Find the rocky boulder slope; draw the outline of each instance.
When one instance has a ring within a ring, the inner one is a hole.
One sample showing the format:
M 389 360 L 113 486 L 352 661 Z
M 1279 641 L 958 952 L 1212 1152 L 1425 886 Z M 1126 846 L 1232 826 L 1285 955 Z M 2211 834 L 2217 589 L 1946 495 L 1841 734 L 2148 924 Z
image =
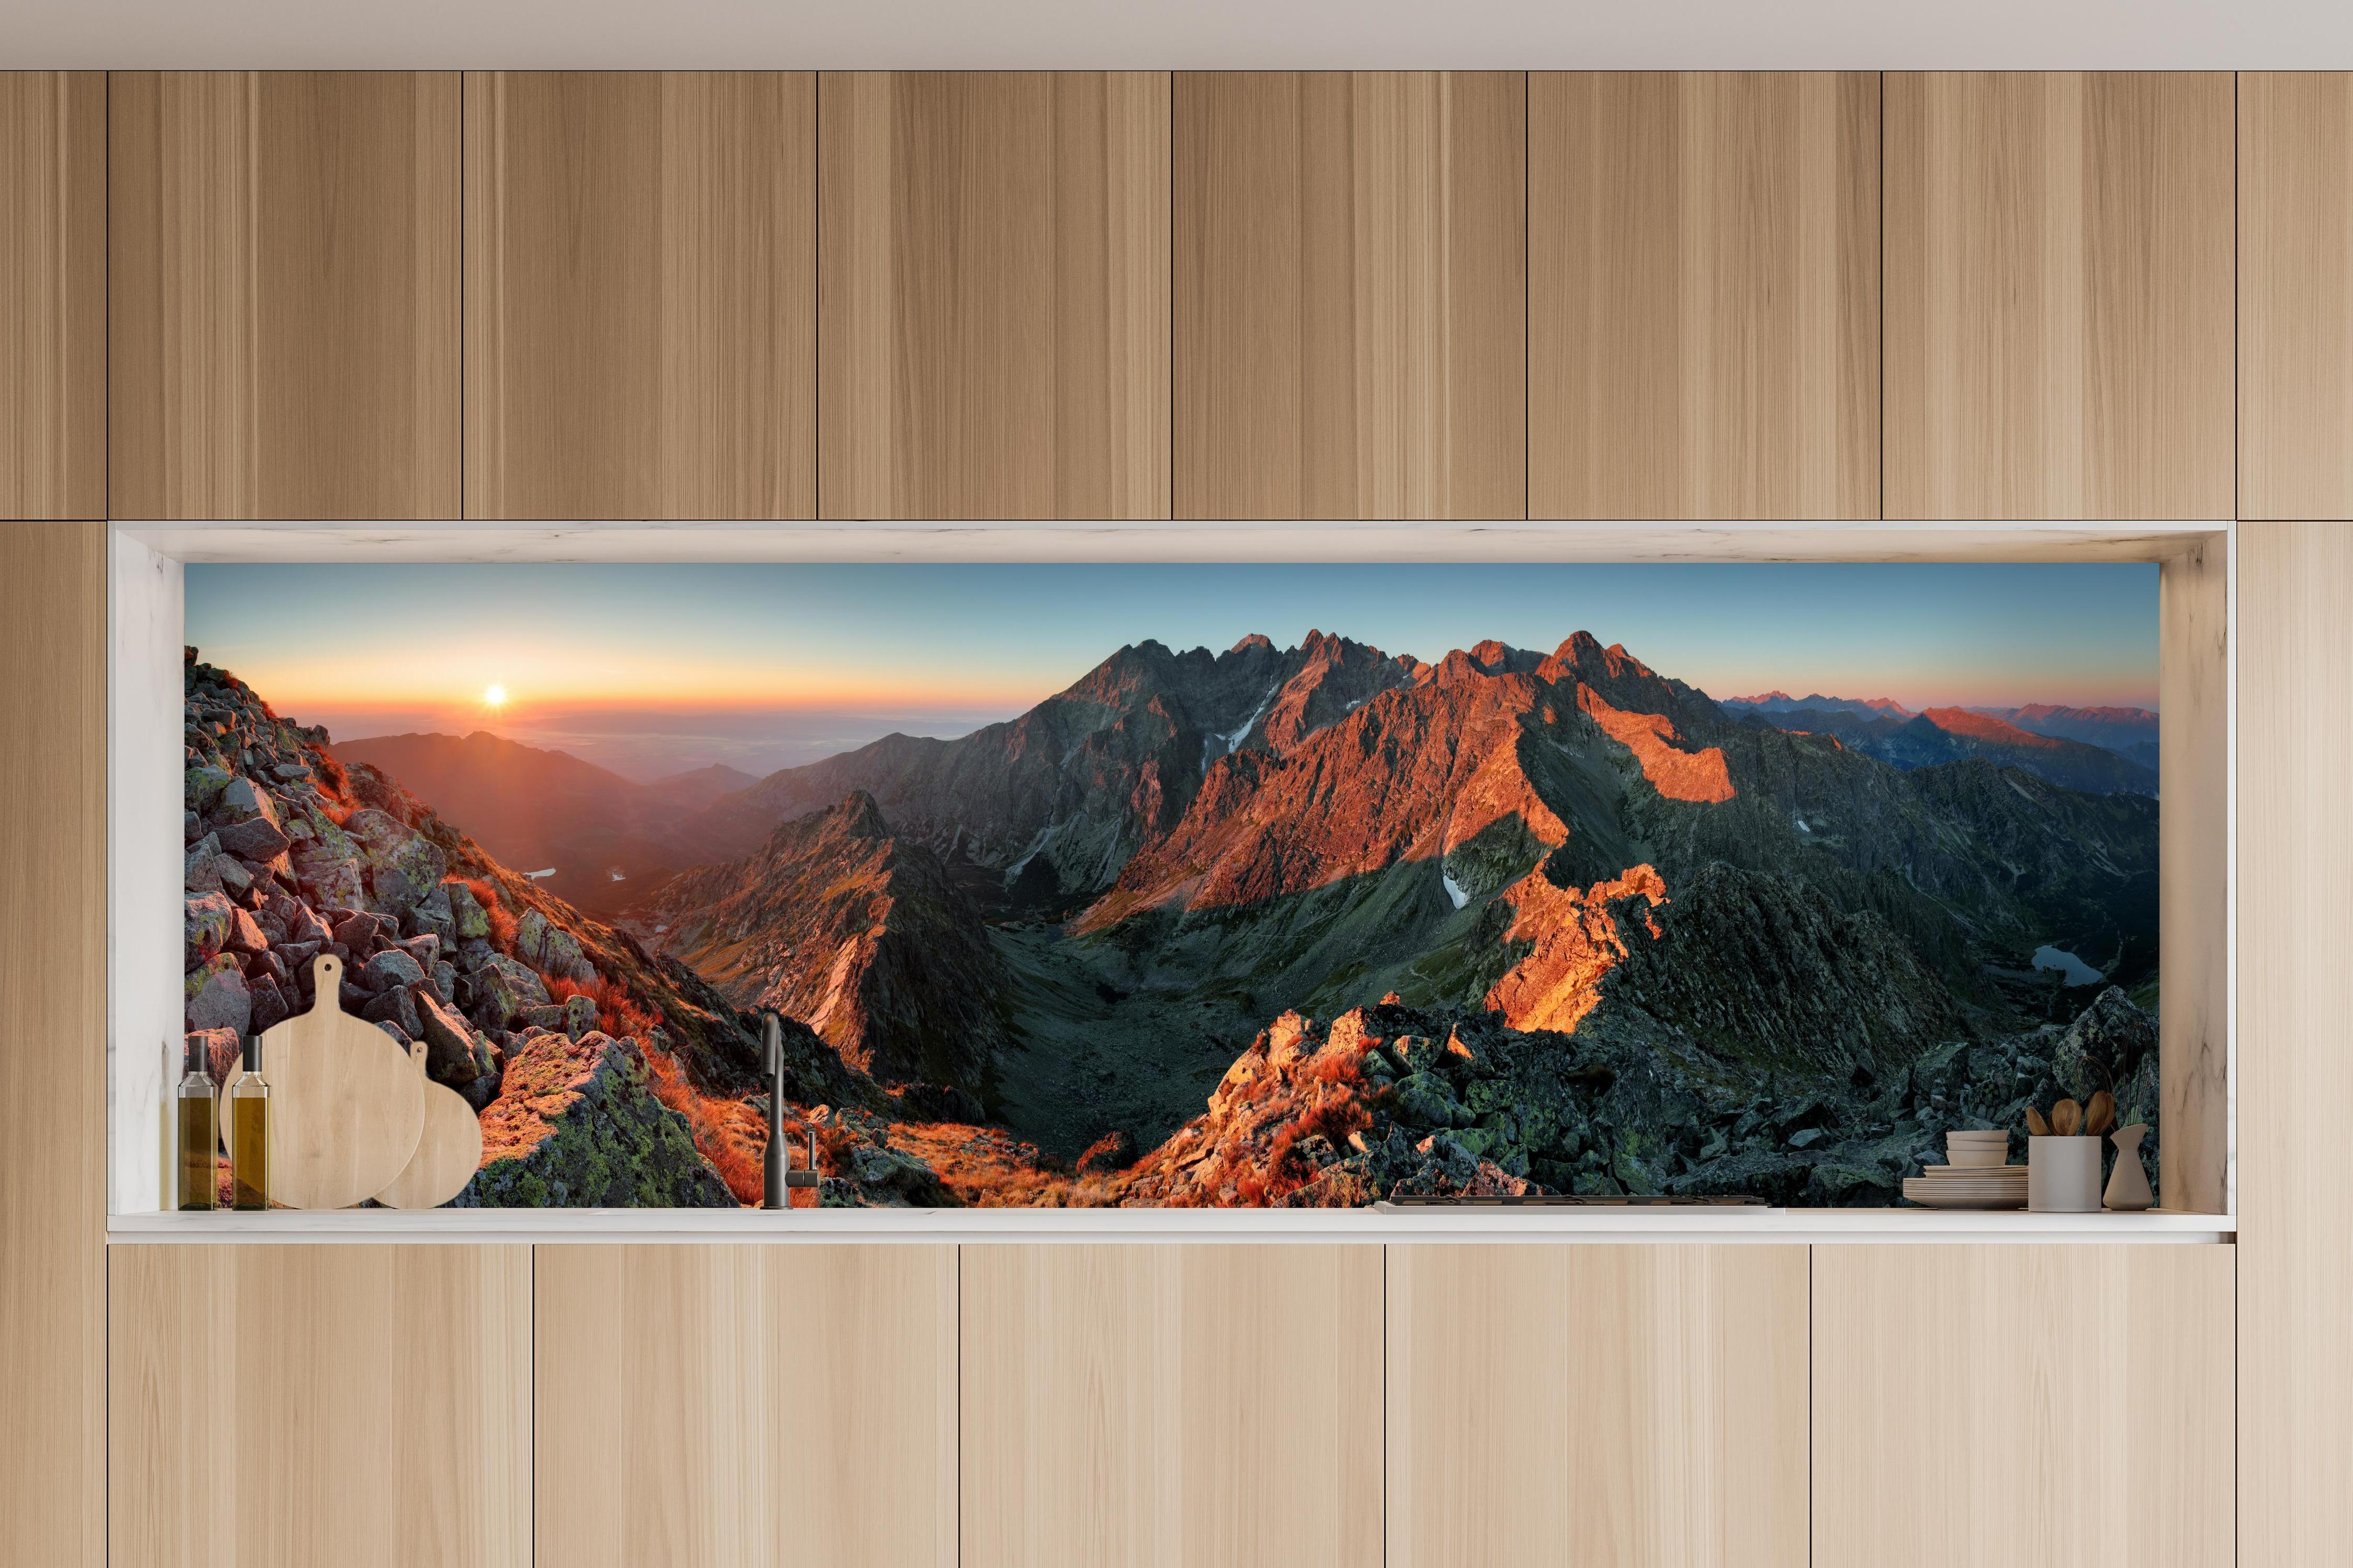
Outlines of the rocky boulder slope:
M 1943 1133 L 1953 1129 L 1999 1127 L 2021 1134 L 2025 1108 L 2110 1087 L 2126 1119 L 2149 1123 L 2148 1167 L 2156 1179 L 2157 1050 L 2154 1021 L 2112 987 L 2069 1026 L 1935 1048 L 1885 1076 L 1858 1068 L 1846 1080 L 1793 1089 L 1770 1077 L 1736 1073 L 1630 1010 L 1571 1034 L 1511 1029 L 1498 1015 L 1436 1012 L 1388 1003 L 1345 1012 L 1326 1028 L 1295 1013 L 1278 1018 L 1231 1067 L 1201 1115 L 1117 1178 L 1114 1201 L 1129 1204 L 1268 1203 L 1296 1206 L 1353 1205 L 1401 1195 L 1527 1193 L 1757 1195 L 1782 1205 L 1885 1205 L 1898 1202 L 1903 1179 L 1943 1160 Z
M 325 731 L 281 721 L 244 681 L 197 660 L 192 648 L 185 662 L 185 1027 L 222 1073 L 235 1059 L 238 1037 L 259 1032 L 311 1004 L 311 960 L 330 952 L 345 963 L 341 1005 L 403 1042 L 426 1042 L 428 1073 L 484 1113 L 487 1160 L 508 1168 L 468 1190 L 475 1203 L 596 1202 L 626 1185 L 631 1202 L 696 1206 L 731 1190 L 739 1201 L 756 1200 L 760 1149 L 744 1101 L 759 1088 L 756 1023 L 690 968 L 580 914 L 504 866 L 398 784 L 367 766 L 346 768 L 327 753 Z M 795 1105 L 891 1109 L 898 1103 L 807 1029 L 786 1028 L 786 1089 Z M 904 1202 L 904 1176 L 870 1193 L 848 1172 L 860 1139 L 846 1132 L 828 1202 Z
M 647 1063 L 637 1043 L 590 1030 L 575 1039 L 561 1033 L 543 1033 L 521 1044 L 506 1068 L 507 1089 L 481 1117 L 484 1150 L 481 1166 L 454 1206 L 592 1207 L 726 1207 L 736 1202 L 724 1181 L 694 1147 L 685 1118 L 662 1104 L 649 1087 Z

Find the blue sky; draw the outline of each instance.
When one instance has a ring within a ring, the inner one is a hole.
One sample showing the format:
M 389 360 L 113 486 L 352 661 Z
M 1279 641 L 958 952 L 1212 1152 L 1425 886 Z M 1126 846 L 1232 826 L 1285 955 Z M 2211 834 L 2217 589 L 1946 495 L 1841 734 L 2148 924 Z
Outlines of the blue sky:
M 289 714 L 349 737 L 416 729 L 490 729 L 567 750 L 638 778 L 723 760 L 756 773 L 860 743 L 892 729 L 951 735 L 1027 709 L 1130 641 L 1223 649 L 1253 631 L 1291 647 L 1314 627 L 1430 660 L 1489 637 L 1546 651 L 1580 628 L 1719 698 L 1765 689 L 1894 698 L 1910 707 L 2054 702 L 2156 706 L 2158 570 L 2153 564 L 1542 564 L 1289 565 L 191 565 L 186 572 L 187 638 Z M 482 698 L 494 684 L 508 700 L 494 710 Z

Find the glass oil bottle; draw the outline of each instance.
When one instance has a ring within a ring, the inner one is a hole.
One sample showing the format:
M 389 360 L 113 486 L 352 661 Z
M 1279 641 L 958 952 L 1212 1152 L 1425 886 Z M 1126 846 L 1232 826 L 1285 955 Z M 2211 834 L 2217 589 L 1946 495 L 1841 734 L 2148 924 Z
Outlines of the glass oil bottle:
M 216 1085 L 209 1072 L 203 1042 L 192 1041 L 186 1050 L 186 1069 L 177 1090 L 177 1207 L 182 1210 L 212 1210 L 217 1206 L 215 1154 L 217 1145 Z
M 248 1037 L 243 1044 L 242 1072 L 231 1087 L 228 1097 L 232 1150 L 231 1169 L 233 1207 L 238 1210 L 263 1210 L 269 1208 L 269 1117 L 270 1087 L 261 1073 L 261 1039 L 256 1036 Z

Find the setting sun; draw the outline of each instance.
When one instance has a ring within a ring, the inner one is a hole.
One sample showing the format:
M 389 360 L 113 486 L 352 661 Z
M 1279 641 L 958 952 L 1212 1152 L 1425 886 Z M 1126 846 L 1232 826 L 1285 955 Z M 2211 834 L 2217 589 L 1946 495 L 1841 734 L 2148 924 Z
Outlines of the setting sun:
M 499 684 L 492 684 L 484 690 L 482 700 L 486 706 L 494 709 L 501 708 L 508 700 L 505 688 Z

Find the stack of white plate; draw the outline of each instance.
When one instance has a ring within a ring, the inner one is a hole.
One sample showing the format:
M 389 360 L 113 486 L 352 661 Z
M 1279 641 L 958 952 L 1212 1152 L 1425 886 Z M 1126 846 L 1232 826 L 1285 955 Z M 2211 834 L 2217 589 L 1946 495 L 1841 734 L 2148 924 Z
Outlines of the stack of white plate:
M 2025 1207 L 2028 1198 L 2028 1167 L 2006 1163 L 2009 1135 L 2007 1131 L 1953 1131 L 1947 1134 L 1948 1165 L 1927 1167 L 1921 1177 L 1906 1179 L 1902 1187 L 1905 1198 L 1929 1207 L 1965 1209 L 2014 1209 Z

